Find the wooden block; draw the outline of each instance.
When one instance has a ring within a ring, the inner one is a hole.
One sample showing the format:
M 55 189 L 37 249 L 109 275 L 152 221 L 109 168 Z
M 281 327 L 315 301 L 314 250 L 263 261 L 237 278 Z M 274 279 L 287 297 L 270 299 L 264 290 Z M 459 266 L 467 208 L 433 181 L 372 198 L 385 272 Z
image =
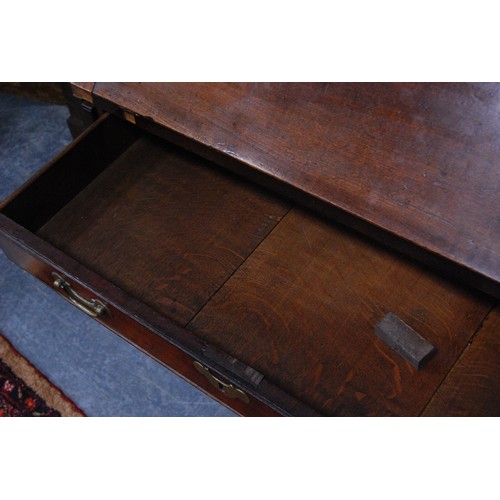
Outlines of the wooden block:
M 422 365 L 433 353 L 435 349 L 429 342 L 391 312 L 386 315 L 383 319 L 376 324 L 375 329 L 376 335 L 416 368 L 419 369 Z
M 217 362 L 221 366 L 256 386 L 258 386 L 264 377 L 262 374 L 233 357 L 219 350 L 209 346 L 205 347 L 207 348 L 202 349 L 203 355 L 207 358 Z
M 93 98 L 92 94 L 94 83 L 90 82 L 80 83 L 73 82 L 71 85 L 72 92 L 74 96 L 90 103 L 93 103 Z
M 125 110 L 123 110 L 123 115 L 124 119 L 132 123 L 132 124 L 136 124 L 136 119 L 134 114 Z

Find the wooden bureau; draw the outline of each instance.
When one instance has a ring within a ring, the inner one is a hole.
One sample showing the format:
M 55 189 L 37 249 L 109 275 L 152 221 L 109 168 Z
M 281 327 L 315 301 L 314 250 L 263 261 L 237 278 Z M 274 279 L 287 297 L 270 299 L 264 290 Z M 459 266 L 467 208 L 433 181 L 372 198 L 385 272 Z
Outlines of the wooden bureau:
M 92 84 L 72 84 L 71 126 L 93 122 L 71 145 L 1 205 L 0 246 L 10 258 L 95 319 L 203 391 L 244 416 L 500 415 L 500 337 L 497 302 L 500 295 L 500 139 L 497 132 L 500 86 L 459 84 Z M 427 359 L 418 360 L 420 346 L 429 346 Z

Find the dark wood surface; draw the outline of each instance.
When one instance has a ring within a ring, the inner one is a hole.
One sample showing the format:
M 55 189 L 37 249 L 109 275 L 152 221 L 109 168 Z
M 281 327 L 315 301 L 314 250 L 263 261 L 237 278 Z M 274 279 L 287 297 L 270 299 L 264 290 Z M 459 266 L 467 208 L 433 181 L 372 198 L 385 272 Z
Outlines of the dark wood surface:
M 51 196 L 63 189 L 59 178 L 53 171 L 70 177 L 74 189 L 79 185 L 83 195 L 93 185 L 87 186 L 87 174 L 82 163 L 77 161 L 78 169 L 69 161 L 74 149 L 81 148 L 85 142 L 95 140 L 96 144 L 86 144 L 91 149 L 108 148 L 113 151 L 128 137 L 128 124 L 120 120 L 114 133 L 104 133 L 114 117 L 103 117 L 93 128 L 75 142 L 4 202 L 0 215 L 0 246 L 11 259 L 21 267 L 51 286 L 50 271 L 60 272 L 70 280 L 76 290 L 85 296 L 93 296 L 105 302 L 113 312 L 112 319 L 105 317 L 101 322 L 143 351 L 175 371 L 195 385 L 241 414 L 251 416 L 280 414 L 285 415 L 312 416 L 318 413 L 264 378 L 257 385 L 245 376 L 246 366 L 232 356 L 202 340 L 166 315 L 159 312 L 96 272 L 93 265 L 86 266 L 32 232 L 47 218 L 54 215 L 53 210 L 68 210 L 67 199 L 60 199 L 47 210 L 43 205 L 50 202 Z M 180 185 L 174 187 L 171 208 L 166 200 L 164 217 L 170 213 L 172 219 L 177 217 L 175 199 L 179 200 L 186 186 L 200 186 L 196 179 L 186 180 L 189 175 L 200 175 L 202 187 L 198 192 L 190 191 L 191 195 L 186 201 L 188 206 L 197 204 L 196 196 L 200 196 L 206 201 L 210 201 L 210 195 L 202 193 L 215 188 L 220 199 L 214 202 L 213 213 L 205 205 L 206 215 L 198 214 L 193 221 L 187 217 L 187 231 L 193 233 L 192 222 L 200 224 L 222 212 L 222 207 L 231 208 L 231 203 L 250 218 L 246 223 L 234 222 L 234 214 L 226 213 L 228 235 L 214 243 L 237 241 L 242 234 L 242 228 L 253 229 L 248 238 L 261 238 L 264 227 L 276 225 L 274 210 L 288 211 L 288 204 L 259 188 L 244 184 L 233 175 L 188 154 L 151 138 L 152 146 L 145 158 L 139 154 L 138 161 L 126 166 L 133 175 L 121 182 L 122 187 L 127 186 L 133 191 L 138 169 L 154 169 L 155 161 L 159 159 L 164 167 L 166 158 L 171 157 L 173 169 L 183 167 L 184 176 L 178 172 Z M 244 390 L 250 398 L 250 405 L 229 398 L 213 387 L 194 367 L 193 360 L 198 361 L 223 380 L 229 381 Z M 155 183 L 144 188 L 152 194 L 164 196 L 169 172 L 162 168 L 158 188 Z M 110 197 L 112 203 L 121 197 L 107 184 L 101 198 Z M 87 212 L 80 212 L 75 220 L 75 225 L 83 228 L 89 222 Z M 215 276 L 210 266 L 217 268 L 217 262 L 205 265 L 207 275 Z M 219 248 L 221 260 L 229 252 L 226 245 Z M 195 257 L 205 243 L 201 240 L 200 247 L 190 247 Z M 104 167 L 99 163 L 99 168 L 92 166 L 94 178 Z M 124 262 L 125 267 L 136 269 L 135 261 Z M 148 140 L 142 137 L 136 145 L 140 148 Z M 126 127 L 125 137 L 120 138 L 122 125 Z M 253 208 L 264 209 L 260 215 L 253 212 Z M 153 238 L 144 244 L 150 246 L 157 240 Z M 149 268 L 154 271 L 155 262 L 148 262 Z M 106 152 L 101 160 L 112 160 Z M 91 199 L 90 202 L 103 203 L 103 199 Z M 144 215 L 144 209 L 136 204 L 136 209 Z M 101 142 L 102 134 L 108 139 L 107 144 Z M 138 236 L 142 235 L 142 228 L 137 224 Z M 104 254 L 109 248 L 102 246 L 99 250 Z M 212 237 L 209 232 L 204 235 L 208 241 Z M 235 195 L 237 191 L 241 197 L 237 203 Z M 172 354 L 172 345 L 180 350 Z M 205 224 L 203 229 L 210 230 L 210 225 Z M 33 198 L 26 193 L 38 193 Z M 161 222 L 167 221 L 160 213 Z M 153 200 L 149 200 L 149 205 L 154 206 Z M 128 199 L 133 204 L 135 198 Z M 98 216 L 104 215 L 96 210 Z
M 490 313 L 484 324 L 459 360 L 453 368 L 424 412 L 424 416 L 485 416 L 500 417 L 500 308 L 498 307 Z
M 340 220 L 429 264 L 445 270 L 494 295 L 500 296 L 500 168 L 500 139 L 497 132 L 497 110 L 500 105 L 500 85 L 485 84 L 212 84 L 96 83 L 93 90 L 94 96 L 142 116 L 238 161 L 249 169 L 265 173 L 269 180 L 293 188 L 294 196 Z
M 135 143 L 38 232 L 42 237 L 163 314 L 185 325 L 239 266 L 289 209 L 289 204 L 221 169 L 176 147 L 170 146 L 158 139 L 145 136 Z
M 344 229 L 298 209 L 293 209 L 188 326 L 199 336 L 256 369 L 277 385 L 322 413 L 341 416 L 378 415 L 417 415 L 423 409 L 462 351 L 491 306 L 490 300 L 440 278 L 424 268 Z M 375 335 L 375 326 L 389 311 L 394 313 L 435 347 L 437 351 L 424 367 L 417 370 Z
M 316 412 L 265 379 L 256 387 L 245 380 L 240 379 L 224 366 L 214 362 L 214 355 L 206 357 L 205 352 L 217 353 L 219 359 L 227 356 L 201 341 L 190 332 L 136 300 L 128 294 L 35 235 L 0 214 L 0 246 L 10 259 L 53 289 L 51 272 L 62 272 L 70 280 L 73 287 L 81 296 L 98 298 L 105 302 L 112 315 L 97 320 L 105 326 L 210 396 L 244 416 L 276 416 L 280 415 L 301 416 L 318 416 Z M 200 362 L 223 380 L 232 382 L 243 389 L 250 400 L 248 404 L 227 397 L 211 385 L 193 366 L 194 359 Z
M 113 117 L 105 118 L 4 203 L 0 220 L 0 245 L 12 260 L 51 286 L 50 270 L 62 271 L 82 295 L 92 294 L 109 304 L 113 314 L 102 323 L 224 404 L 245 415 L 406 415 L 429 414 L 499 414 L 494 393 L 498 392 L 498 321 L 489 319 L 480 327 L 493 304 L 492 299 L 443 278 L 424 267 L 345 228 L 295 206 L 187 152 L 138 131 L 131 133 L 130 125 Z M 390 311 L 437 348 L 435 354 L 419 371 L 375 335 L 375 325 Z M 196 359 L 225 381 L 230 381 L 249 394 L 251 405 L 221 395 L 193 366 Z M 256 385 L 244 377 L 243 366 L 265 377 Z M 91 156 L 73 155 L 87 143 Z M 33 233 L 51 217 L 38 236 Z M 116 129 L 104 131 L 116 119 Z

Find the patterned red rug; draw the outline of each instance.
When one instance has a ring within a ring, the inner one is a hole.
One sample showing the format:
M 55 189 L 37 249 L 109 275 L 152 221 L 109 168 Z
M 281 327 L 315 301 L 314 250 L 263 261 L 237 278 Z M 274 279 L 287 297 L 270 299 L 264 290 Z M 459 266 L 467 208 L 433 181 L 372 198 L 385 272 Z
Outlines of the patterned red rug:
M 29 416 L 85 416 L 83 412 L 26 359 L 0 334 L 0 416 L 24 417 Z

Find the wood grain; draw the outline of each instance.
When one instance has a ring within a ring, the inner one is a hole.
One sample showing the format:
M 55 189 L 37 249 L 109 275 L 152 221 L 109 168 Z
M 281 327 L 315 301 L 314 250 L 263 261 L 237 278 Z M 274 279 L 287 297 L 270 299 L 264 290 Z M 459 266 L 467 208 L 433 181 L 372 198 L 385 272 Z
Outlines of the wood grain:
M 248 409 L 237 407 L 242 414 L 417 415 L 430 403 L 424 414 L 498 414 L 498 320 L 489 319 L 473 339 L 493 300 L 436 275 L 424 267 L 302 209 L 289 210 L 290 204 L 184 151 L 144 135 L 137 143 L 117 146 L 120 134 L 114 129 L 104 134 L 93 132 L 88 137 L 97 137 L 90 156 L 72 156 L 73 145 L 5 203 L 0 216 L 0 244 L 12 259 L 50 285 L 47 269 L 58 269 L 69 275 L 81 293 L 94 292 L 116 308 L 110 327 L 133 344 L 213 394 L 191 364 L 195 358 L 257 399 Z M 215 145 L 205 143 L 207 155 L 222 154 L 284 186 L 296 188 L 300 198 L 309 194 L 321 204 L 336 207 L 396 237 L 405 239 L 391 216 L 404 212 L 412 234 L 431 236 L 441 249 L 447 246 L 432 233 L 440 223 L 441 238 L 459 252 L 472 227 L 496 246 L 497 187 L 495 138 L 489 134 L 497 87 L 457 85 L 445 86 L 395 86 L 396 96 L 377 85 L 369 92 L 347 84 L 332 96 L 328 86 L 322 87 L 327 98 L 312 99 L 317 86 L 265 86 L 274 97 L 249 84 L 221 86 L 228 102 L 221 103 L 218 91 L 200 83 L 200 93 L 192 96 L 191 110 L 181 85 L 177 90 L 185 114 L 170 114 L 173 131 L 195 144 L 181 125 L 188 123 L 192 131 L 209 130 Z M 391 311 L 438 349 L 434 357 L 419 372 L 375 336 L 375 324 Z M 336 204 L 319 192 L 324 184 L 327 195 L 338 192 L 367 201 L 366 212 L 385 224 Z M 402 203 L 397 192 L 371 191 L 405 181 L 418 172 L 431 172 L 432 185 L 409 183 L 408 203 Z M 265 376 L 257 387 L 242 379 L 219 360 L 234 358 Z M 441 253 L 448 261 L 492 281 L 470 258 L 472 268 Z M 443 199 L 439 198 L 439 174 L 443 179 L 457 167 L 462 178 L 441 183 Z M 326 113 L 334 109 L 336 133 L 326 132 Z M 460 120 L 462 110 L 477 119 L 475 132 Z M 420 201 L 429 196 L 428 215 L 415 200 L 415 192 Z M 239 92 L 249 107 L 245 110 L 232 100 Z M 318 130 L 303 108 L 317 111 Z M 433 227 L 431 222 L 445 207 L 448 214 Z M 357 139 L 356 155 L 349 153 L 349 138 Z M 387 167 L 391 149 L 401 157 Z M 267 115 L 269 106 L 289 119 Z M 46 241 L 31 233 L 52 217 L 39 233 Z M 483 172 L 489 189 L 474 177 Z M 300 168 L 308 153 L 312 168 Z M 75 152 L 90 138 L 83 137 L 74 146 Z M 457 193 L 468 182 L 473 192 Z M 404 96 L 424 105 L 408 106 Z M 417 159 L 424 148 L 428 164 Z M 476 211 L 479 200 L 483 205 L 484 218 Z M 318 140 L 309 154 L 305 143 Z M 477 258 L 487 263 L 482 245 Z M 105 130 L 105 118 L 93 130 Z M 257 112 L 255 124 L 244 121 Z M 394 140 L 398 126 L 407 129 Z M 100 147 L 113 155 L 99 157 Z M 464 227 L 466 212 L 470 211 L 469 227 Z M 472 346 L 457 360 L 473 337 Z M 475 100 L 465 90 L 475 88 Z M 434 256 L 430 246 L 418 246 Z M 450 159 L 437 175 L 437 166 Z M 376 164 L 377 151 L 384 161 Z M 294 151 L 291 138 L 299 142 Z M 247 161 L 261 158 L 259 165 Z
M 265 173 L 270 182 L 293 188 L 293 197 L 351 226 L 412 255 L 426 263 L 458 276 L 481 289 L 500 297 L 500 169 L 500 139 L 497 133 L 500 85 L 492 84 L 341 84 L 219 83 L 175 84 L 145 83 L 95 83 L 94 96 L 104 102 L 129 110 L 206 146 L 208 151 L 217 150 L 245 165 L 247 170 Z
M 485 416 L 500 417 L 500 308 L 496 307 L 488 317 L 484 324 L 465 351 L 425 410 L 424 416 Z
M 36 277 L 53 289 L 51 275 L 54 270 L 70 278 L 73 287 L 80 295 L 97 297 L 103 300 L 111 312 L 111 316 L 105 316 L 97 320 L 124 339 L 210 396 L 243 416 L 276 416 L 280 415 L 313 416 L 318 414 L 313 410 L 265 380 L 256 387 L 221 367 L 213 360 L 213 356 L 205 359 L 204 352 L 208 349 L 213 353 L 218 352 L 187 330 L 149 308 L 65 254 L 0 214 L 0 246 L 9 258 L 22 268 Z M 214 387 L 194 369 L 193 360 L 198 360 L 219 376 L 242 388 L 250 399 L 250 404 L 245 404 L 238 400 L 228 398 Z M 225 353 L 219 353 L 217 357 L 222 357 Z
M 169 145 L 157 139 L 144 136 L 110 166 L 39 231 L 39 235 L 158 311 L 185 325 L 247 257 L 289 209 L 288 204 L 218 168 L 184 151 Z
M 424 268 L 394 253 L 299 209 L 293 209 L 188 326 L 197 335 L 253 367 L 275 384 L 320 412 L 330 415 L 354 416 L 365 415 L 416 415 L 421 411 L 466 345 L 491 305 L 490 300 L 440 278 Z M 389 312 L 393 312 L 435 347 L 438 351 L 419 372 L 374 334 L 375 324 Z

